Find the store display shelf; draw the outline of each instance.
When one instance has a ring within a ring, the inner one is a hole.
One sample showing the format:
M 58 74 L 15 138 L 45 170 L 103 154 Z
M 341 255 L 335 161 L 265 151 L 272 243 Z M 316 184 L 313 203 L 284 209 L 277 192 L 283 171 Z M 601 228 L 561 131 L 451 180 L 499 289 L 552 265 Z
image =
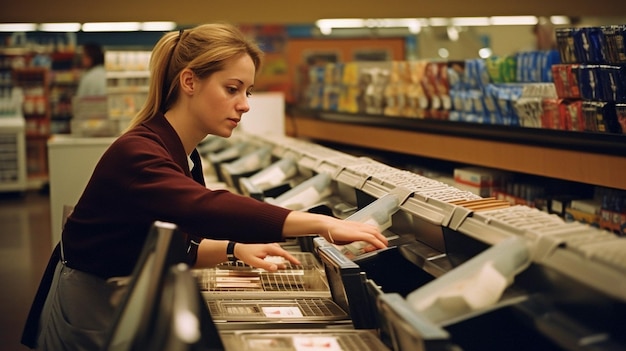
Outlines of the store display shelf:
M 622 155 L 626 154 L 626 134 L 570 131 L 549 129 L 464 122 L 430 119 L 420 119 L 401 117 L 325 112 L 318 112 L 317 117 L 323 120 L 386 127 L 390 128 L 474 138 L 484 140 L 490 140 L 514 143 L 520 143 L 544 147 L 561 148 L 569 150 L 578 150 L 605 154 Z
M 149 78 L 150 76 L 150 72 L 146 70 L 107 70 L 107 77 L 108 79 L 117 78 Z
M 107 93 L 110 94 L 124 94 L 143 93 L 147 93 L 149 89 L 149 87 L 147 86 L 119 86 L 115 87 L 107 87 Z
M 317 113 L 309 111 L 291 111 L 291 133 L 296 137 L 363 147 L 486 167 L 619 189 L 626 189 L 619 170 L 626 169 L 626 135 L 574 132 L 488 125 L 432 120 L 414 120 L 399 118 L 333 113 Z

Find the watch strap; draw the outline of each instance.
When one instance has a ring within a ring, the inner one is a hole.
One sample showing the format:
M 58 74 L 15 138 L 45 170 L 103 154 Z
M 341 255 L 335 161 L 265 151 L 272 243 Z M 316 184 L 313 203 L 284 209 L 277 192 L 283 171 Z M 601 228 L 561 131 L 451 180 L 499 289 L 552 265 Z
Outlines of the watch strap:
M 226 252 L 227 257 L 228 261 L 229 261 L 233 262 L 238 260 L 236 256 L 234 254 L 234 249 L 236 242 L 232 241 L 229 241 L 227 245 Z

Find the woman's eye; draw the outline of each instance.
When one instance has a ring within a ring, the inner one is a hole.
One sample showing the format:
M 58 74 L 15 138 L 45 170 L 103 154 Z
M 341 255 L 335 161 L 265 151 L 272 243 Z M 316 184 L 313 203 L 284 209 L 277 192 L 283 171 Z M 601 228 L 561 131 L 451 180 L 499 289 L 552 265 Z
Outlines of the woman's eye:
M 237 93 L 238 89 L 237 87 L 227 87 L 227 91 L 231 94 L 233 94 Z
M 252 96 L 252 92 L 251 91 L 247 91 L 246 94 L 247 98 L 248 97 Z

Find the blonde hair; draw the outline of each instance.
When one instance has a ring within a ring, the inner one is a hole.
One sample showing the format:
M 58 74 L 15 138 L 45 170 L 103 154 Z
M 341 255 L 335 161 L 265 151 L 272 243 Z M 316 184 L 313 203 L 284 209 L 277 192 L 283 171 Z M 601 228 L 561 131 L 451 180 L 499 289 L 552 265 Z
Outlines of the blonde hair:
M 179 74 L 185 68 L 190 68 L 199 79 L 203 79 L 218 71 L 222 70 L 229 61 L 244 55 L 248 55 L 252 58 L 257 72 L 260 70 L 263 54 L 259 47 L 236 27 L 229 24 L 215 23 L 200 25 L 194 28 L 165 34 L 156 44 L 152 51 L 150 63 L 150 82 L 148 96 L 143 106 L 133 119 L 127 129 L 127 131 L 155 116 L 158 112 L 165 113 L 173 104 L 177 100 L 179 92 Z

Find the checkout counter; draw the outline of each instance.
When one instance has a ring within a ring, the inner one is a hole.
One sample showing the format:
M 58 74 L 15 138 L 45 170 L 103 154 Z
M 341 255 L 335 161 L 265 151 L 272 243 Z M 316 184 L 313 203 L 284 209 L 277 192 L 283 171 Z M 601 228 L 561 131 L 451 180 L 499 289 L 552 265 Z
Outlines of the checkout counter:
M 356 157 L 309 142 L 282 136 L 266 136 L 242 133 L 233 135 L 225 144 L 224 139 L 206 140 L 200 148 L 212 173 L 229 188 L 256 199 L 301 211 L 309 211 L 376 225 L 390 240 L 387 249 L 369 251 L 364 244 L 336 245 L 316 236 L 300 238 L 282 244 L 301 258 L 302 265 L 271 273 L 249 267 L 242 263 L 227 263 L 211 269 L 190 270 L 220 341 L 219 350 L 426 350 L 626 350 L 626 239 L 584 224 L 565 222 L 562 218 L 534 209 L 480 196 L 407 171 L 397 169 L 365 157 Z

